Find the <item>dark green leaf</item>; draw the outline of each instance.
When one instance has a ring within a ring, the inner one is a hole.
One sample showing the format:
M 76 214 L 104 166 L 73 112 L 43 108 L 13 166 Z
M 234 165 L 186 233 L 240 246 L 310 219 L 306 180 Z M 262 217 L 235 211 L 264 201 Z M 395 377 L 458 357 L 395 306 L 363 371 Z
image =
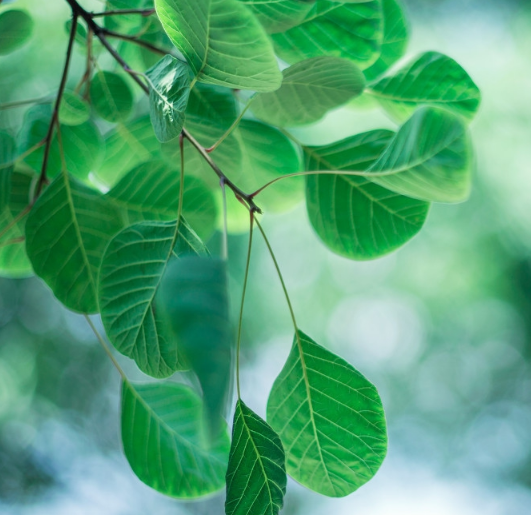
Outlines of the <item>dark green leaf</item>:
M 176 238 L 176 222 L 140 222 L 125 228 L 114 237 L 106 249 L 101 266 L 99 285 L 99 301 L 102 319 L 108 338 L 118 351 L 134 360 L 142 371 L 154 377 L 166 377 L 185 366 L 176 341 L 161 313 L 158 290 L 170 259 L 186 252 L 204 253 L 205 249 L 193 232 L 182 219 L 179 225 L 179 237 Z
M 435 52 L 426 52 L 391 76 L 383 78 L 371 85 L 368 90 L 392 116 L 401 121 L 407 119 L 419 105 L 432 105 L 446 108 L 469 119 L 473 117 L 477 111 L 480 103 L 480 93 L 478 88 L 464 69 L 454 60 L 442 54 Z
M 316 0 L 240 0 L 249 7 L 264 27 L 268 33 L 272 33 L 283 32 L 296 25 L 302 22 L 314 4 Z
M 29 206 L 30 198 L 30 192 L 33 176 L 17 172 L 14 172 L 10 179 L 11 188 L 9 205 L 0 211 L 0 231 L 2 235 L 0 238 L 0 275 L 4 277 L 16 278 L 27 277 L 33 274 L 32 266 L 26 254 L 25 243 L 23 239 L 25 235 L 25 225 L 28 215 L 18 218 L 25 209 Z
M 78 95 L 69 91 L 65 91 L 63 95 L 59 112 L 59 119 L 61 124 L 68 125 L 79 125 L 89 120 L 90 114 L 90 109 L 88 103 Z
M 26 226 L 26 249 L 36 274 L 46 282 L 60 301 L 71 310 L 82 313 L 98 313 L 97 290 L 98 274 L 104 250 L 111 238 L 120 230 L 122 223 L 118 210 L 98 192 L 87 187 L 62 173 L 50 184 L 37 200 L 28 218 Z
M 334 252 L 351 259 L 364 260 L 376 258 L 393 251 L 405 243 L 420 231 L 425 221 L 429 208 L 428 203 L 400 195 L 378 185 L 366 178 L 349 175 L 328 174 L 307 176 L 306 187 L 307 210 L 311 224 L 325 244 Z M 380 156 L 395 134 L 389 131 L 380 130 L 357 135 L 326 146 L 305 148 L 307 169 L 316 171 L 323 170 L 367 170 Z
M 223 87 L 204 84 L 196 83 L 190 93 L 186 114 L 188 119 L 196 120 L 207 119 L 212 123 L 220 127 L 221 130 L 227 130 L 237 118 L 238 114 L 238 105 L 232 90 Z
M 23 46 L 30 39 L 33 29 L 33 20 L 27 12 L 20 10 L 9 10 L 0 14 L 0 55 L 5 55 L 13 52 Z
M 372 0 L 362 3 L 343 4 L 324 0 L 320 0 L 314 4 L 303 23 L 281 34 L 272 35 L 276 50 L 280 57 L 290 63 L 297 62 L 306 59 L 326 55 L 349 59 L 363 69 L 367 68 L 376 61 L 380 53 L 381 44 L 383 37 L 383 18 L 380 0 Z
M 345 59 L 324 56 L 305 60 L 295 64 L 283 71 L 283 79 L 282 86 L 274 92 L 258 94 L 253 100 L 252 109 L 257 116 L 268 123 L 280 126 L 293 126 L 311 123 L 319 120 L 331 109 L 341 106 L 362 93 L 365 85 L 365 80 L 363 74 L 355 64 Z
M 232 354 L 232 339 L 230 327 L 226 261 L 215 258 L 208 258 L 193 256 L 186 256 L 181 259 L 175 260 L 169 264 L 160 287 L 161 303 L 181 348 L 200 382 L 210 423 L 215 423 L 224 412 L 230 387 Z
M 247 8 L 237 0 L 156 0 L 157 13 L 168 36 L 186 58 L 198 81 L 240 89 L 251 89 L 257 91 L 272 91 L 280 86 L 281 77 L 271 43 L 259 22 Z
M 133 104 L 133 95 L 131 90 L 121 75 L 107 71 L 98 71 L 94 76 L 91 82 L 90 89 L 90 94 L 92 103 L 97 113 L 104 119 L 110 122 L 116 122 L 125 121 L 129 116 L 132 110 Z
M 160 61 L 146 72 L 150 87 L 150 107 L 151 119 L 157 138 L 162 142 L 170 141 L 180 135 L 184 123 L 185 113 L 190 92 L 191 73 L 188 65 L 171 56 L 167 55 Z
M 320 346 L 299 330 L 295 337 L 291 352 L 283 369 L 275 381 L 268 401 L 267 419 L 273 429 L 279 433 L 286 452 L 286 464 L 288 473 L 301 484 L 321 494 L 333 497 L 343 497 L 355 491 L 374 476 L 385 458 L 387 447 L 386 423 L 381 401 L 376 388 L 347 362 Z
M 225 421 L 218 421 L 222 428 L 214 440 L 210 441 L 204 423 L 201 399 L 189 387 L 176 383 L 136 384 L 122 382 L 122 439 L 125 454 L 135 474 L 146 484 L 164 494 L 181 499 L 193 499 L 213 493 L 223 488 L 230 443 Z
M 466 200 L 470 192 L 471 180 L 472 153 L 469 135 L 463 118 L 446 110 L 438 108 L 425 107 L 418 109 L 415 113 L 399 130 L 380 157 L 370 168 L 368 172 L 380 175 L 373 178 L 369 175 L 374 182 L 393 191 L 422 200 L 437 202 L 460 202 Z
M 225 514 L 230 515 L 277 515 L 282 507 L 285 493 L 287 480 L 285 466 L 285 454 L 279 437 L 269 425 L 239 400 L 236 406 L 233 425 L 232 442 L 227 473 L 227 493 L 225 507 Z
M 409 36 L 409 27 L 403 10 L 398 0 L 382 0 L 383 13 L 384 17 L 384 37 L 380 55 L 377 61 L 369 68 L 364 71 L 367 80 L 372 80 L 380 76 L 404 55 L 407 47 Z
M 0 131 L 0 212 L 2 211 L 8 206 L 11 194 L 11 178 L 13 170 L 13 161 L 15 157 L 15 153 L 16 145 L 14 139 L 8 133 Z

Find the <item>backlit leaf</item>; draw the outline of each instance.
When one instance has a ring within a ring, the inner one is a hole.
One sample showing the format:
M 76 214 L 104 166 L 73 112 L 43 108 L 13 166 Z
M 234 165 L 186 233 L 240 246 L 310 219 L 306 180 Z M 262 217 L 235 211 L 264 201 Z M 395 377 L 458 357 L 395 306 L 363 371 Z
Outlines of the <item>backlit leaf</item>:
M 65 91 L 61 103 L 59 113 L 59 122 L 65 125 L 79 125 L 89 120 L 90 114 L 90 109 L 88 103 L 78 95 L 69 91 Z
M 267 31 L 269 33 L 273 33 L 282 32 L 302 22 L 314 4 L 315 0 L 239 0 L 249 7 Z

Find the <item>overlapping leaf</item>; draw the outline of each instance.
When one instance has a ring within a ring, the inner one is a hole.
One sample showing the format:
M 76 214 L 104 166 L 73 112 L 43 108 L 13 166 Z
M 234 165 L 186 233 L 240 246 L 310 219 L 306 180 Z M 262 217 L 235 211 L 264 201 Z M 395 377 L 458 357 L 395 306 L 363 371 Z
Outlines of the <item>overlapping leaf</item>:
M 182 219 L 177 232 L 176 221 L 166 222 L 147 221 L 137 223 L 125 228 L 114 237 L 106 249 L 101 266 L 99 285 L 99 302 L 102 319 L 108 338 L 118 351 L 134 360 L 142 371 L 154 377 L 166 377 L 186 366 L 183 357 L 165 319 L 161 314 L 158 297 L 158 291 L 170 259 L 186 252 L 205 253 L 204 245 Z
M 120 230 L 122 223 L 118 210 L 98 192 L 87 187 L 65 174 L 61 174 L 43 192 L 33 207 L 26 223 L 26 249 L 36 274 L 46 282 L 60 301 L 71 310 L 82 313 L 98 313 L 97 288 L 98 274 L 104 250 L 111 238 Z
M 221 429 L 212 442 L 209 438 L 204 424 L 202 404 L 196 393 L 187 386 L 173 383 L 141 384 L 134 384 L 124 381 L 122 385 L 122 404 L 121 429 L 124 452 L 135 474 L 146 484 L 164 494 L 180 499 L 193 499 L 213 493 L 223 488 L 230 443 L 225 422 L 220 420 Z
M 201 384 L 206 409 L 211 423 L 215 424 L 224 413 L 228 399 L 232 369 L 232 340 L 230 327 L 226 261 L 216 258 L 208 258 L 193 256 L 186 256 L 181 259 L 172 261 L 168 266 L 160 286 L 160 298 L 166 317 L 173 329 L 173 333 Z
M 62 98 L 59 113 L 59 120 L 61 124 L 68 125 L 79 125 L 89 120 L 90 116 L 90 108 L 87 102 L 78 95 L 70 91 L 65 91 Z
M 364 75 L 353 62 L 345 59 L 324 56 L 305 60 L 295 64 L 283 71 L 283 80 L 282 85 L 277 91 L 257 95 L 253 100 L 252 107 L 253 112 L 261 119 L 271 124 L 281 126 L 293 126 L 311 123 L 316 121 L 323 117 L 330 109 L 338 107 L 361 94 L 365 85 Z
M 272 428 L 279 434 L 285 449 L 287 471 L 297 482 L 321 494 L 333 497 L 341 497 L 350 494 L 372 478 L 376 473 L 385 457 L 387 448 L 386 424 L 381 401 L 376 388 L 347 362 L 320 346 L 299 330 L 286 364 L 274 383 L 267 406 L 267 419 Z
M 126 120 L 129 116 L 132 110 L 134 98 L 131 90 L 121 75 L 107 71 L 98 71 L 94 76 L 91 82 L 90 89 L 90 94 L 92 103 L 97 113 L 104 119 L 113 123 Z
M 241 89 L 249 89 L 257 91 L 272 91 L 280 86 L 281 77 L 271 44 L 263 28 L 249 9 L 237 0 L 156 0 L 157 13 L 168 36 L 186 58 L 198 80 L 203 82 Z
M 13 9 L 0 13 L 0 55 L 5 55 L 11 53 L 20 48 L 29 40 L 33 31 L 33 20 L 27 12 Z
M 307 176 L 306 195 L 308 216 L 312 225 L 325 244 L 333 251 L 348 258 L 360 260 L 374 259 L 397 249 L 420 231 L 426 219 L 429 208 L 429 203 L 398 194 L 374 183 L 365 177 L 335 174 Z M 371 167 L 395 135 L 391 131 L 378 130 L 354 136 L 326 146 L 305 148 L 306 160 L 306 168 L 310 170 L 351 170 L 364 171 Z
M 169 141 L 179 136 L 184 125 L 185 111 L 187 106 L 190 90 L 191 75 L 189 66 L 168 54 L 154 66 L 146 72 L 150 87 L 150 116 L 157 138 L 162 142 Z
M 292 63 L 306 59 L 326 55 L 349 59 L 363 69 L 373 64 L 379 58 L 383 34 L 383 14 L 380 0 L 371 0 L 361 3 L 350 3 L 346 4 L 322 0 L 315 3 L 303 22 L 281 34 L 273 34 L 272 36 L 278 55 L 287 62 Z
M 480 103 L 480 91 L 468 74 L 458 63 L 449 57 L 437 52 L 426 52 L 391 76 L 382 78 L 377 82 L 372 84 L 368 90 L 391 115 L 401 121 L 408 118 L 419 105 L 432 105 L 446 108 L 469 119 L 473 117 L 477 111 Z
M 265 421 L 239 400 L 236 406 L 233 427 L 232 442 L 227 473 L 227 493 L 225 505 L 225 511 L 227 515 L 277 515 L 282 507 L 285 493 L 287 480 L 285 466 L 285 454 L 279 437 Z
M 314 4 L 315 0 L 239 0 L 249 7 L 264 27 L 269 33 L 274 33 L 283 32 L 296 25 L 302 22 Z

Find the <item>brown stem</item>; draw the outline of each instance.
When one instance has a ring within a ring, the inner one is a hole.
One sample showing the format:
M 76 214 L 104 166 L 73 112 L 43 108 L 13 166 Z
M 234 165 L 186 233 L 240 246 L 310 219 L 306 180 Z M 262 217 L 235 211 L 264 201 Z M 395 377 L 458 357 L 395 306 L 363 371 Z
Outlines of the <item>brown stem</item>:
M 126 9 L 122 10 L 111 10 L 102 12 L 94 13 L 90 13 L 91 18 L 110 16 L 121 15 L 134 14 L 138 14 L 144 17 L 147 17 L 155 13 L 157 11 L 154 9 Z
M 119 33 L 108 29 L 103 29 L 102 35 L 118 39 L 132 43 L 145 48 L 155 53 L 162 55 L 166 55 L 171 52 L 152 44 L 137 37 Z

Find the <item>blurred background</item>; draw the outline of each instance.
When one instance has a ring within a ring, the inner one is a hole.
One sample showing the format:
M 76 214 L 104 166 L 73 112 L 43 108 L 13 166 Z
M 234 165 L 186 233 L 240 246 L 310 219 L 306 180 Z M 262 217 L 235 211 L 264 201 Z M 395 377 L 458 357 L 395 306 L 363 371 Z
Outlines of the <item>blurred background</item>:
M 373 481 L 345 500 L 326 499 L 290 483 L 283 514 L 429 515 L 531 515 L 531 3 L 527 0 L 466 0 L 444 1 L 404 0 L 411 21 L 412 39 L 408 56 L 427 50 L 438 50 L 458 60 L 482 89 L 483 103 L 472 129 L 477 157 L 473 196 L 462 205 L 434 205 L 425 228 L 413 241 L 389 257 L 360 264 L 330 254 L 311 231 L 303 205 L 284 215 L 267 215 L 263 220 L 282 268 L 302 330 L 348 360 L 378 386 L 386 408 L 390 437 L 389 456 Z M 0 514 L 75 514 L 134 515 L 147 514 L 222 514 L 223 494 L 203 502 L 183 504 L 162 497 L 135 479 L 121 451 L 119 437 L 119 379 L 83 319 L 63 309 L 40 280 L 0 280 Z M 260 239 L 256 237 L 244 326 L 242 391 L 247 403 L 264 416 L 267 393 L 286 358 L 293 338 L 289 315 L 269 257 Z M 62 27 L 70 14 L 62 1 L 21 0 L 16 4 L 31 11 L 37 23 L 32 43 L 0 62 L 0 102 L 47 95 L 57 87 L 67 35 Z M 311 130 L 299 130 L 296 135 L 308 143 L 327 142 L 372 128 L 392 126 L 381 112 L 344 108 L 331 114 Z M 247 235 L 230 237 L 233 303 L 238 304 Z M 20 122 L 21 110 L 0 113 L 0 129 L 16 129 Z M 83 58 L 78 54 L 73 73 L 83 68 Z

